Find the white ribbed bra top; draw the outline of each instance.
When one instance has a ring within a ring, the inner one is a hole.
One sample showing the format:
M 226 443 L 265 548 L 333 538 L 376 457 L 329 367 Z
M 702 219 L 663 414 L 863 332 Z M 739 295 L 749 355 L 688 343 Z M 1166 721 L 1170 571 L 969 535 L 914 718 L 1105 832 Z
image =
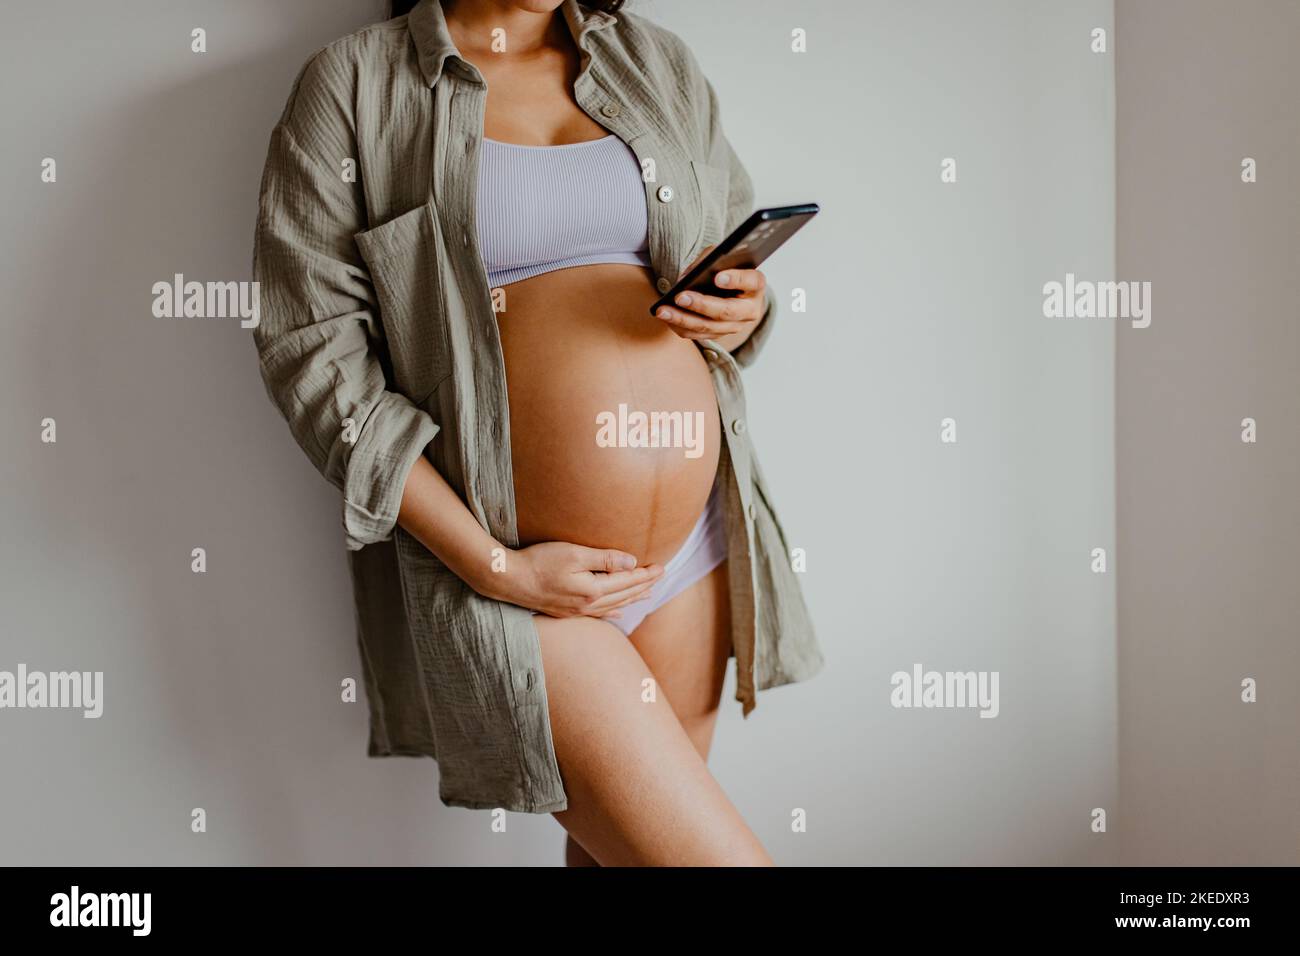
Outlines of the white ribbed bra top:
M 506 143 L 483 138 L 479 161 L 476 226 L 480 249 L 492 288 L 561 268 L 594 263 L 627 263 L 650 267 L 645 189 L 638 158 L 615 134 L 600 139 L 556 146 L 532 146 Z

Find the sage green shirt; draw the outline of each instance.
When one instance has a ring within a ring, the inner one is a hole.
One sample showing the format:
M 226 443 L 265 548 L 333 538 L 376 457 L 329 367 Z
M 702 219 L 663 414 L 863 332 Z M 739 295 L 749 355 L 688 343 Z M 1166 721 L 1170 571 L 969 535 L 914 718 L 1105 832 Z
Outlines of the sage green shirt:
M 541 813 L 566 809 L 566 797 L 553 749 L 537 633 L 528 610 L 481 596 L 395 523 L 406 476 L 418 455 L 427 456 L 490 534 L 509 548 L 517 545 L 507 390 L 497 323 L 472 221 L 487 87 L 480 73 L 457 53 L 438 2 L 423 0 L 409 15 L 368 27 L 323 49 L 304 65 L 271 140 L 261 187 L 253 263 L 261 294 L 261 322 L 254 332 L 266 389 L 314 466 L 340 490 L 371 720 L 370 755 L 432 755 L 439 761 L 441 801 L 449 805 Z M 655 177 L 645 184 L 651 261 L 659 289 L 664 291 L 705 245 L 715 243 L 753 211 L 752 183 L 722 132 L 714 92 L 680 38 L 632 13 L 604 14 L 565 0 L 561 12 L 582 54 L 575 99 L 590 116 L 625 142 Z M 726 441 L 721 454 L 738 699 L 746 716 L 756 705 L 756 691 L 810 677 L 823 663 L 778 520 L 750 441 L 740 369 L 753 361 L 773 327 L 775 299 L 769 292 L 767 314 L 750 339 L 733 354 L 704 342 Z M 672 201 L 659 201 L 658 186 L 671 185 Z

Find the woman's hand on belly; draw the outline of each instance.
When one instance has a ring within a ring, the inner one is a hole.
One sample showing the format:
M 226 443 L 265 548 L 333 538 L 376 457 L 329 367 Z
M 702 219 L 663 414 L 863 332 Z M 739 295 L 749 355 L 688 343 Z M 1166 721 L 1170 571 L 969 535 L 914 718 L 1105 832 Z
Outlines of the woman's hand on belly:
M 633 556 L 617 550 L 592 548 L 561 542 L 546 542 L 508 552 L 503 570 L 489 575 L 475 589 L 487 596 L 559 618 L 581 616 L 618 618 L 618 608 L 647 596 L 652 586 L 663 574 L 664 566 L 655 564 L 638 567 Z
M 664 567 L 653 564 L 637 567 L 637 559 L 631 554 L 613 549 L 592 548 L 568 543 L 548 542 L 517 550 L 506 549 L 482 527 L 460 497 L 426 458 L 417 458 L 405 481 L 398 523 L 467 584 L 485 597 L 501 600 L 558 617 L 585 615 L 600 617 L 617 616 L 617 608 L 647 595 L 650 587 L 663 575 Z
M 713 339 L 729 351 L 733 351 L 745 342 L 757 327 L 766 310 L 766 282 L 764 274 L 759 269 L 728 269 L 719 273 L 714 282 L 721 288 L 737 290 L 737 294 L 729 297 L 714 296 L 692 291 L 680 293 L 674 300 L 675 306 L 661 306 L 655 313 L 677 336 L 692 340 Z M 709 246 L 696 258 L 696 263 L 714 247 Z M 694 266 L 693 262 L 682 274 Z

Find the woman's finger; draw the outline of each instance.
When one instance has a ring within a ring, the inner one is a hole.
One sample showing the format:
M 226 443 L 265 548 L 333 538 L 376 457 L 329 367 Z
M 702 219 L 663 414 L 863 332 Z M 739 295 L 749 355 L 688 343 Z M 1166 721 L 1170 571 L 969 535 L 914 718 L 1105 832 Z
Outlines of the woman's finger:
M 682 329 L 711 337 L 716 337 L 748 328 L 750 323 L 722 321 L 701 316 L 695 313 L 664 305 L 656 311 L 656 317 L 675 328 Z
M 560 618 L 575 616 L 589 616 L 599 618 L 618 617 L 617 610 L 649 596 L 656 582 L 651 582 L 633 586 L 600 598 L 594 602 L 580 607 L 558 607 L 546 609 L 541 608 L 535 609 L 548 616 Z
M 576 569 L 601 572 L 614 572 L 634 569 L 637 565 L 637 559 L 633 555 L 614 549 L 602 549 L 573 545 L 575 565 Z
M 650 584 L 659 579 L 663 572 L 662 565 L 653 564 L 627 571 L 623 571 L 605 574 L 589 574 L 578 593 L 590 599 L 599 599 L 629 588 Z
M 683 292 L 674 299 L 676 305 L 689 314 L 698 314 L 714 320 L 730 322 L 754 322 L 760 317 L 765 304 L 763 299 L 749 296 L 731 297 L 713 296 L 697 292 Z
M 597 616 L 601 614 L 634 602 L 648 596 L 652 591 L 654 583 L 635 586 L 604 596 L 588 606 L 587 613 L 593 616 Z
M 756 269 L 728 269 L 718 273 L 714 279 L 714 284 L 722 289 L 735 290 L 748 293 L 762 293 L 766 287 L 765 277 L 762 272 Z

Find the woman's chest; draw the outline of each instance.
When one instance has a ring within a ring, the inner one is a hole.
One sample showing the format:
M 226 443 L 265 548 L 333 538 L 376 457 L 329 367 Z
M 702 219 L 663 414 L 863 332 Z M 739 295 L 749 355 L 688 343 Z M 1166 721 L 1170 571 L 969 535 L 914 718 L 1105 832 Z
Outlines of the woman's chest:
M 521 62 L 502 58 L 479 60 L 474 63 L 483 77 L 487 88 L 483 114 L 483 136 L 497 141 L 538 146 L 546 146 L 589 141 L 605 135 L 608 131 L 585 112 L 574 93 L 574 79 L 577 73 L 577 54 L 569 55 L 556 51 L 546 56 Z
M 450 374 L 458 361 L 495 363 L 500 352 L 492 294 L 476 226 L 480 161 L 489 87 L 449 69 L 432 89 L 407 92 L 405 102 L 388 104 L 400 122 L 374 123 L 358 141 L 372 228 L 357 236 L 380 302 L 380 320 L 392 362 L 391 386 L 419 402 Z M 727 170 L 705 162 L 706 153 L 686 124 L 669 124 L 663 114 L 670 96 L 628 91 L 599 72 L 589 71 L 573 82 L 572 92 L 585 116 L 600 116 L 597 128 L 615 135 L 632 155 L 626 158 L 639 182 L 650 265 L 649 283 L 659 292 L 665 292 L 701 247 L 720 238 L 728 200 Z

